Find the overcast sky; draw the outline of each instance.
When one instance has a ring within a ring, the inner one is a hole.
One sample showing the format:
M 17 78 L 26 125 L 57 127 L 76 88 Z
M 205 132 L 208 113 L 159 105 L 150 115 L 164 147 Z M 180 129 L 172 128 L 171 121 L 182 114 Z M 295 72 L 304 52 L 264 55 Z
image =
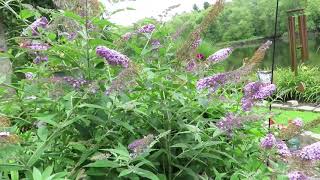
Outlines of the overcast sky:
M 169 15 L 173 15 L 176 13 L 181 13 L 185 11 L 191 11 L 194 4 L 197 4 L 199 8 L 203 9 L 203 3 L 207 1 L 211 4 L 215 2 L 215 0 L 146 0 L 126 1 L 112 4 L 107 0 L 100 0 L 105 4 L 108 11 L 110 12 L 120 9 L 128 7 L 136 9 L 137 10 L 128 10 L 117 13 L 111 16 L 111 21 L 118 24 L 125 25 L 129 25 L 137 21 L 146 17 L 155 17 L 161 14 L 162 11 L 169 7 L 173 5 L 182 4 L 171 13 Z

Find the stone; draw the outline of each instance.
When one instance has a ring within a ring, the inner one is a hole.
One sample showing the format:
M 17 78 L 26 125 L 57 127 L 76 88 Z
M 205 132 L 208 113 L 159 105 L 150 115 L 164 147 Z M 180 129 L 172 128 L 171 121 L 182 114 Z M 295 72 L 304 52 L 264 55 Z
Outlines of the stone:
M 309 106 L 301 106 L 297 108 L 298 110 L 305 111 L 312 111 L 316 108 L 315 107 Z
M 314 112 L 320 112 L 320 108 L 316 108 L 315 110 L 314 108 Z
M 5 83 L 9 84 L 10 83 L 11 83 L 12 67 L 11 63 L 9 59 L 0 57 L 0 79 L 5 78 Z
M 287 101 L 288 105 L 289 105 L 293 107 L 297 107 L 299 105 L 298 101 L 294 100 L 289 100 L 291 101 Z
M 299 138 L 301 145 L 301 147 L 304 147 L 320 141 L 320 134 L 318 134 L 308 131 L 303 132 L 302 134 L 300 134 L 298 138 Z

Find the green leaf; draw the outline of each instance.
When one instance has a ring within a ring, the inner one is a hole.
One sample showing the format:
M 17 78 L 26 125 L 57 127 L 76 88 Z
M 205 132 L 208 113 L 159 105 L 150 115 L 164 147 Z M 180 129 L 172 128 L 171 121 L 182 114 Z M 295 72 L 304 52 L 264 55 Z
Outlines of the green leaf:
M 19 15 L 22 19 L 26 19 L 31 17 L 35 15 L 33 12 L 33 11 L 26 9 L 24 9 L 20 11 Z
M 37 134 L 42 141 L 45 141 L 47 139 L 48 135 L 48 131 L 47 127 L 42 127 L 37 130 Z
M 52 33 L 50 33 L 47 35 L 50 40 L 52 41 L 56 39 L 56 34 Z
M 134 172 L 136 174 L 142 177 L 147 178 L 153 180 L 159 180 L 159 179 L 153 172 L 146 170 L 138 168 L 136 168 Z
M 54 120 L 53 122 L 53 118 L 57 115 L 55 114 L 51 114 L 49 115 L 44 115 L 39 117 L 35 117 L 37 120 L 42 121 L 54 126 L 54 127 L 58 127 L 58 125 Z
M 99 160 L 93 163 L 91 163 L 83 167 L 88 167 L 103 168 L 115 168 L 120 166 L 116 163 L 112 161 L 106 160 Z
M 53 166 L 48 166 L 44 171 L 42 175 L 43 179 L 46 179 L 50 177 L 50 176 L 53 172 Z
M 134 171 L 131 169 L 126 169 L 122 171 L 121 171 L 118 177 L 126 176 L 127 175 L 132 173 Z
M 11 180 L 19 180 L 19 172 L 17 171 L 12 171 L 10 172 L 11 176 Z
M 13 171 L 24 170 L 26 169 L 25 166 L 20 165 L 16 164 L 0 164 L 0 169 L 3 171 Z
M 42 180 L 42 176 L 40 171 L 35 167 L 33 169 L 33 180 Z

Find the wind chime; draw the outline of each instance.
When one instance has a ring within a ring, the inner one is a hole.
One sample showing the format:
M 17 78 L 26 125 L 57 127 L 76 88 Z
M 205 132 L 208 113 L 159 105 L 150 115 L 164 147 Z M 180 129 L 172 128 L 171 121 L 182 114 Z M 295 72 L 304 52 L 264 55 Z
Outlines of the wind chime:
M 304 10 L 305 9 L 301 8 L 299 9 L 295 9 L 287 11 L 288 17 L 288 21 L 289 39 L 289 43 L 291 59 L 291 68 L 295 75 L 296 77 L 298 74 L 297 50 L 301 49 L 301 59 L 303 63 L 309 59 L 308 44 L 308 37 L 306 21 L 306 15 L 304 14 Z M 296 21 L 296 17 L 297 15 L 298 23 L 298 30 L 299 42 L 297 46 Z

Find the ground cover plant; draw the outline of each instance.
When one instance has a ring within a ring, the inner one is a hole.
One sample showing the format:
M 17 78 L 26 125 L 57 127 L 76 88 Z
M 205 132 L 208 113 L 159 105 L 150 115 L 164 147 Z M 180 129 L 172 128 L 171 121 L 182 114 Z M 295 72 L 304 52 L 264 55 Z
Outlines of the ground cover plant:
M 233 47 L 225 47 L 205 59 L 197 53 L 201 38 L 223 10 L 225 3 L 220 0 L 212 6 L 200 25 L 191 32 L 188 39 L 183 46 L 176 46 L 172 33 L 164 26 L 164 22 L 146 23 L 124 34 L 118 34 L 120 28 L 106 19 L 100 18 L 100 12 L 88 12 L 86 8 L 75 11 L 44 9 L 29 6 L 18 15 L 19 20 L 28 24 L 19 36 L 14 39 L 18 46 L 14 46 L 7 52 L 0 55 L 10 57 L 14 62 L 23 59 L 28 62 L 14 67 L 15 81 L 9 85 L 1 78 L 0 125 L 0 177 L 6 179 L 168 179 L 254 179 L 287 178 L 294 175 L 315 176 L 315 172 L 308 173 L 291 168 L 279 157 L 283 157 L 282 149 L 286 147 L 283 141 L 280 147 L 272 134 L 267 134 L 269 130 L 264 122 L 269 118 L 268 113 L 257 115 L 251 111 L 256 102 L 270 97 L 277 88 L 274 84 L 252 81 L 248 82 L 249 74 L 259 66 L 273 42 L 265 41 L 241 68 L 227 72 L 214 73 L 210 68 L 227 58 L 233 52 Z M 308 162 L 320 160 L 318 156 L 310 157 L 317 148 L 317 143 L 296 156 Z M 300 131 L 300 121 L 294 130 Z M 242 84 L 242 91 L 238 90 L 237 84 Z M 289 169 L 294 171 L 287 176 Z M 278 129 L 271 129 L 276 133 Z

